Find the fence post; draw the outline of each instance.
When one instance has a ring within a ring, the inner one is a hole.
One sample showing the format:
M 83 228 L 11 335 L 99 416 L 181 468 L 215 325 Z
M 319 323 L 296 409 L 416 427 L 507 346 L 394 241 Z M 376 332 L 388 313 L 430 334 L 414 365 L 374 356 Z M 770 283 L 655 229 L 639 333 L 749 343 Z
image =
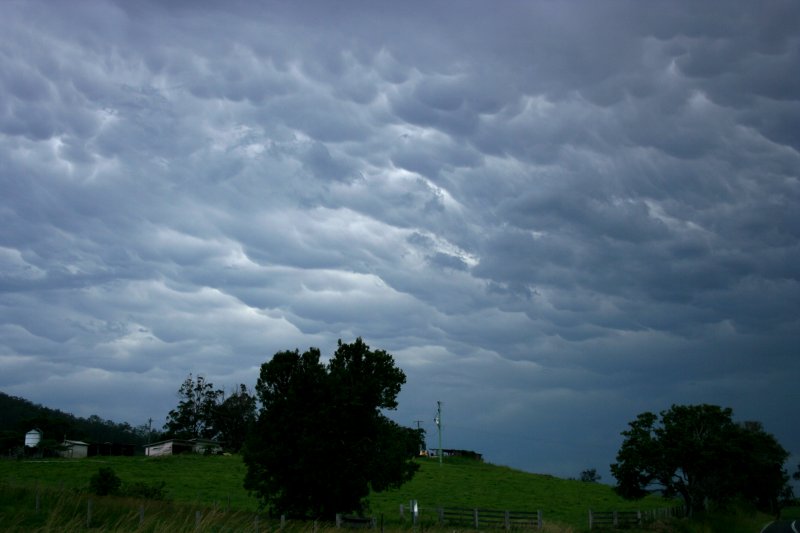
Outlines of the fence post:
M 474 525 L 475 529 L 479 529 L 479 512 L 477 508 L 476 507 L 473 511 Z
M 339 513 L 338 512 L 335 516 L 335 521 L 336 527 L 337 529 L 341 528 L 342 524 L 342 515 Z
M 139 510 L 139 525 L 141 526 L 144 520 L 144 506 L 142 505 L 140 505 Z
M 592 511 L 593 510 L 589 509 L 589 528 L 590 530 L 593 529 L 593 516 Z
M 254 518 L 254 533 L 259 533 L 259 517 L 257 513 Z
M 201 520 L 202 514 L 201 516 L 201 511 L 196 511 L 195 516 L 195 529 L 199 529 L 200 528 Z
M 404 520 L 404 504 L 401 503 L 399 506 L 400 515 L 400 519 L 403 520 Z
M 615 509 L 615 511 L 613 511 L 613 523 L 614 527 L 618 527 L 618 513 Z
M 285 514 L 282 514 L 280 518 L 280 528 L 282 531 L 285 527 L 286 523 L 286 518 Z
M 438 520 L 439 524 L 442 525 L 444 524 L 444 510 L 441 506 L 437 508 Z
M 542 529 L 543 527 L 542 512 L 541 510 L 537 510 L 537 529 Z
M 507 509 L 504 513 L 504 527 L 506 530 L 510 529 L 510 513 Z

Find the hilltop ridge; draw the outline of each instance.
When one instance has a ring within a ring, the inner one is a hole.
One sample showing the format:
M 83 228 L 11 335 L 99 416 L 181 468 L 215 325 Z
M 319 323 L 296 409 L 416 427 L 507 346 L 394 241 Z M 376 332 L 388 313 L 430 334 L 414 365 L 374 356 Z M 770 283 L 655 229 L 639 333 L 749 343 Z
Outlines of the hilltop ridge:
M 143 444 L 147 442 L 147 428 L 133 428 L 129 423 L 119 423 L 109 420 L 104 420 L 96 415 L 84 418 L 56 409 L 40 405 L 23 398 L 10 395 L 0 391 L 0 455 L 5 455 L 23 445 L 25 433 L 34 428 L 42 429 L 46 444 L 54 445 L 67 438 L 92 442 L 110 442 L 132 444 Z

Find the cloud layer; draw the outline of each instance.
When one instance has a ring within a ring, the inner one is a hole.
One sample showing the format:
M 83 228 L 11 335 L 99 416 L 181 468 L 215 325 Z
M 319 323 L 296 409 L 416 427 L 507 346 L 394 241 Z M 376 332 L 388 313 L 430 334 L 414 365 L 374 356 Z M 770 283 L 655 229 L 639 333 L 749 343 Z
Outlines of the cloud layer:
M 709 402 L 733 407 L 740 419 L 761 419 L 789 450 L 800 453 L 797 419 L 800 331 L 800 73 L 800 9 L 796 3 L 675 3 L 427 2 L 418 4 L 237 2 L 223 9 L 211 2 L 130 3 L 99 0 L 74 3 L 10 2 L 0 30 L 0 389 L 66 410 L 138 423 L 165 416 L 186 373 L 202 373 L 220 387 L 255 382 L 258 366 L 278 350 L 319 346 L 324 353 L 357 336 L 394 354 L 409 377 L 395 419 L 409 425 L 421 419 L 433 438 L 435 401 L 444 401 L 445 444 L 484 452 L 489 460 L 567 476 L 612 462 L 624 427 L 639 411 L 667 409 L 672 403 Z

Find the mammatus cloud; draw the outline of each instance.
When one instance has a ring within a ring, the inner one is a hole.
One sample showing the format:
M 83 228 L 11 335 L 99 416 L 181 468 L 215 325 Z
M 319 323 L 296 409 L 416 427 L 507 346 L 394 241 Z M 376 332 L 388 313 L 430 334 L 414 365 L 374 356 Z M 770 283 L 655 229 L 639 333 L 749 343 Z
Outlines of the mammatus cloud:
M 639 411 L 667 409 L 672 403 L 708 402 L 731 406 L 741 419 L 759 419 L 793 453 L 800 451 L 800 434 L 785 422 L 794 418 L 800 303 L 800 184 L 798 180 L 800 11 L 791 1 L 754 5 L 658 2 L 585 5 L 519 2 L 492 7 L 436 2 L 415 8 L 359 3 L 333 9 L 329 4 L 235 3 L 223 9 L 202 3 L 136 4 L 99 0 L 66 7 L 50 2 L 11 2 L 0 28 L 0 384 L 4 391 L 67 410 L 137 423 L 165 416 L 186 373 L 202 373 L 218 386 L 255 383 L 258 366 L 278 350 L 319 346 L 325 354 L 357 336 L 394 354 L 409 378 L 395 417 L 402 423 L 431 419 L 438 399 L 445 403 L 446 442 L 522 468 L 568 475 L 612 462 L 624 427 Z

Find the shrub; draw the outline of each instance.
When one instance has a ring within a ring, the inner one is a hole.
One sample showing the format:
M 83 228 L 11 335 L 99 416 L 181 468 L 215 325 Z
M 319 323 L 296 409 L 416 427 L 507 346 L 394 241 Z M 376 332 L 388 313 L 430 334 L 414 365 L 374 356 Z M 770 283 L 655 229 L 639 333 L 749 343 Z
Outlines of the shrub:
M 95 494 L 101 496 L 118 493 L 121 484 L 121 480 L 116 474 L 112 468 L 108 467 L 101 467 L 96 474 L 93 475 L 90 480 L 89 489 Z

